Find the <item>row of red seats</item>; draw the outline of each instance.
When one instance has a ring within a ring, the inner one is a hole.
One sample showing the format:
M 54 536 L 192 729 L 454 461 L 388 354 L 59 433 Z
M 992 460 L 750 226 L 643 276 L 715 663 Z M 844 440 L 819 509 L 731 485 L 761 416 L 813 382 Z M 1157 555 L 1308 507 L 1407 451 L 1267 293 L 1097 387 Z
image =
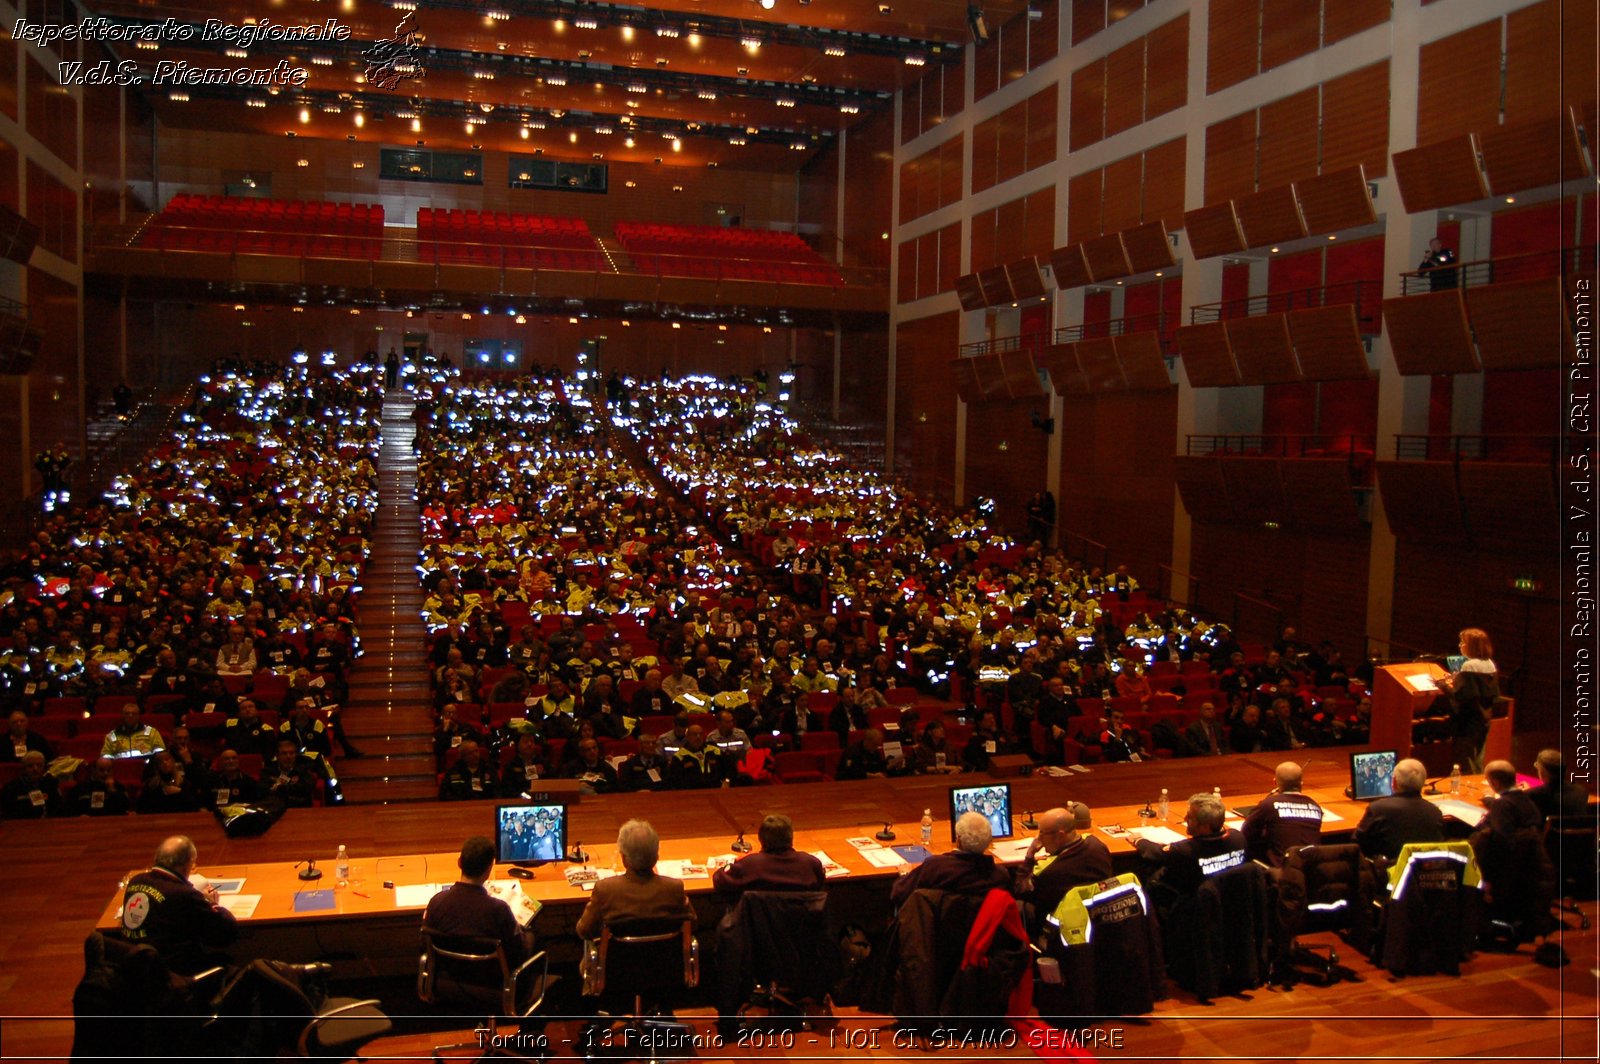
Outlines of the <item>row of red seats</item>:
M 417 235 L 420 255 L 425 262 L 474 264 L 520 268 L 592 271 L 604 268 L 605 261 L 584 219 L 456 210 L 437 210 L 425 207 L 418 210 Z
M 382 205 L 313 201 L 297 201 L 181 194 L 174 197 L 141 234 L 140 244 L 166 250 L 189 250 L 206 252 L 373 259 L 381 257 L 384 216 Z

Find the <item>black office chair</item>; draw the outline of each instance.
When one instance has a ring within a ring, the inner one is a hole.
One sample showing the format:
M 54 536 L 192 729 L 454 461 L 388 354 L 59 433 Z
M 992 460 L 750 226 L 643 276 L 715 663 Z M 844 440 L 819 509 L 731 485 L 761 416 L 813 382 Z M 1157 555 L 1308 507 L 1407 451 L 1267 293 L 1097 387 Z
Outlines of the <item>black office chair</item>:
M 1406 844 L 1388 872 L 1389 887 L 1374 940 L 1372 960 L 1396 976 L 1427 974 L 1459 975 L 1461 965 L 1476 945 L 1483 909 L 1481 878 L 1472 850 L 1465 840 Z
M 1589 917 L 1577 906 L 1577 901 L 1595 899 L 1597 890 L 1597 852 L 1600 848 L 1600 807 L 1591 806 L 1586 812 L 1573 815 L 1554 815 L 1546 819 L 1543 841 L 1545 849 L 1555 868 L 1557 889 L 1555 907 L 1561 913 L 1579 916 L 1581 930 L 1590 928 Z
M 805 1028 L 808 1007 L 826 1014 L 828 990 L 836 980 L 839 953 L 829 930 L 826 909 L 827 891 L 789 892 L 750 891 L 744 894 L 718 927 L 718 1010 L 724 1035 L 736 1032 L 742 1019 L 749 1026 Z
M 74 1031 L 71 1055 L 74 1060 L 203 1055 L 217 1047 L 212 1002 L 221 985 L 222 968 L 214 967 L 187 977 L 172 973 L 152 946 L 131 944 L 96 931 L 89 934 L 84 943 L 85 971 L 73 993 Z
M 1261 986 L 1269 979 L 1272 911 L 1271 889 L 1267 871 L 1255 863 L 1247 862 L 1206 878 L 1191 895 L 1178 903 L 1168 924 L 1166 944 L 1170 970 L 1176 982 L 1195 993 L 1201 1004 L 1208 1004 L 1219 995 L 1240 993 Z
M 437 1004 L 444 1000 L 461 1002 L 485 1009 L 485 1028 L 495 1029 L 502 1020 L 517 1022 L 522 1033 L 531 1033 L 534 1015 L 542 1006 L 555 980 L 550 977 L 548 951 L 540 950 L 513 967 L 501 942 L 488 937 L 447 935 L 425 926 L 422 930 L 422 951 L 418 961 L 417 997 L 426 1004 Z M 434 1047 L 435 1060 L 445 1051 L 480 1046 L 476 1041 Z M 478 1059 L 498 1055 L 492 1048 Z M 544 1056 L 542 1051 L 528 1056 Z
M 1287 988 L 1303 981 L 1326 987 L 1340 981 L 1360 981 L 1353 970 L 1341 964 L 1337 949 L 1330 946 L 1325 955 L 1298 942 L 1298 935 L 1327 930 L 1337 930 L 1352 947 L 1364 953 L 1370 947 L 1378 888 L 1374 864 L 1353 844 L 1300 846 L 1287 852 L 1277 879 L 1278 893 L 1276 915 L 1273 981 Z
M 248 968 L 251 990 L 257 997 L 259 1012 L 275 1029 L 281 1046 L 293 1046 L 299 1058 L 347 1058 L 365 1043 L 390 1031 L 392 1024 L 377 999 L 327 998 L 324 988 L 331 964 L 292 965 L 270 960 L 256 960 Z
M 673 1019 L 670 1004 L 672 996 L 699 984 L 699 945 L 694 936 L 694 919 L 672 920 L 636 921 L 603 926 L 600 938 L 587 942 L 580 963 L 584 995 L 599 999 L 601 1022 L 586 1025 L 574 1043 L 573 1050 L 584 1060 L 622 1057 L 656 1062 L 692 1056 L 690 1030 Z

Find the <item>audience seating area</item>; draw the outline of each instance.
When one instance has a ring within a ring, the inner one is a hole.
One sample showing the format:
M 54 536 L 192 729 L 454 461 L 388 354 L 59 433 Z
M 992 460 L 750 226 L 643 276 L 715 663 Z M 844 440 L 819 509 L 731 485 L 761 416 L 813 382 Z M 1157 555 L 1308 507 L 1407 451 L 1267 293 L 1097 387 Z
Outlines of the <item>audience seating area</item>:
M 615 237 L 641 273 L 824 285 L 843 284 L 842 276 L 796 234 L 732 227 L 672 225 L 626 221 L 615 224 Z
M 366 259 L 381 258 L 385 209 L 380 205 L 181 194 L 174 196 L 140 233 L 140 245 L 169 250 Z
M 417 215 L 417 236 L 420 257 L 426 262 L 476 264 L 525 268 L 591 271 L 605 267 L 605 261 L 584 219 L 421 207 Z

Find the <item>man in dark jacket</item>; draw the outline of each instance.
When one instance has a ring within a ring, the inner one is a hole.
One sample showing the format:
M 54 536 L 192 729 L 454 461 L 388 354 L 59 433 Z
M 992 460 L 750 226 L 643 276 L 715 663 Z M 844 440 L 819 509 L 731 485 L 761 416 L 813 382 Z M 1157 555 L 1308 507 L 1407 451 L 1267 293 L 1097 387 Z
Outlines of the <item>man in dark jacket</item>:
M 1397 763 L 1392 774 L 1392 796 L 1371 802 L 1354 832 L 1354 840 L 1367 856 L 1383 856 L 1392 861 L 1407 843 L 1441 841 L 1444 837 L 1442 812 L 1423 798 L 1421 792 L 1426 780 L 1426 769 L 1419 760 L 1407 758 Z
M 794 849 L 792 820 L 783 814 L 772 814 L 765 817 L 758 830 L 761 849 L 717 870 L 712 876 L 713 886 L 718 892 L 735 897 L 748 890 L 765 891 L 807 891 L 824 889 L 825 874 L 821 861 L 812 854 Z
M 1091 810 L 1083 803 L 1073 802 L 1064 808 L 1054 808 L 1040 814 L 1038 833 L 1022 860 L 1022 874 L 1017 883 L 1018 892 L 1030 900 L 1033 907 L 1033 921 L 1029 932 L 1036 934 L 1071 888 L 1109 879 L 1113 873 L 1110 854 L 1105 844 L 1087 833 L 1092 825 Z
M 1213 795 L 1201 793 L 1190 796 L 1185 821 L 1189 837 L 1166 846 L 1143 838 L 1136 845 L 1138 853 L 1157 868 L 1151 883 L 1151 896 L 1164 918 L 1177 903 L 1190 896 L 1206 878 L 1242 864 L 1245 858 L 1244 836 L 1237 830 L 1226 828 L 1224 822 L 1226 812 L 1222 802 Z
M 891 903 L 898 907 L 917 889 L 931 889 L 954 893 L 982 896 L 992 889 L 1010 890 L 1011 878 L 1006 869 L 997 865 L 987 852 L 992 841 L 992 832 L 988 821 L 981 813 L 970 811 L 958 817 L 955 826 L 957 849 L 947 853 L 928 857 L 908 874 L 899 878 L 891 892 Z
M 151 945 L 173 973 L 192 974 L 208 966 L 207 950 L 228 946 L 238 934 L 233 914 L 218 905 L 216 888 L 208 886 L 203 892 L 189 882 L 197 863 L 197 849 L 189 837 L 175 836 L 164 840 L 156 854 L 152 867 L 133 876 L 127 883 L 121 917 L 123 936 L 129 943 Z
M 1589 794 L 1582 786 L 1565 778 L 1562 753 L 1554 748 L 1540 751 L 1535 762 L 1535 769 L 1541 785 L 1528 790 L 1527 795 L 1546 818 L 1556 815 L 1569 816 L 1583 815 L 1587 811 L 1589 804 Z
M 1252 810 L 1243 823 L 1242 830 L 1250 859 L 1260 861 L 1275 868 L 1282 866 L 1285 854 L 1292 849 L 1317 844 L 1320 838 L 1323 811 L 1315 800 L 1301 793 L 1302 767 L 1294 762 L 1288 761 L 1277 765 L 1276 773 L 1277 787 Z

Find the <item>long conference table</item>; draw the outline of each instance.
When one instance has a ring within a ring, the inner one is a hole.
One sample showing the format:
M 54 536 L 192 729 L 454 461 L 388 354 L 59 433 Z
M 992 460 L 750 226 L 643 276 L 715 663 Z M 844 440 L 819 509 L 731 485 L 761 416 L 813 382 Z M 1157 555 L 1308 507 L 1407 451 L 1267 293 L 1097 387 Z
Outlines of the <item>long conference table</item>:
M 122 833 L 105 854 L 107 888 L 146 865 L 160 838 L 180 831 L 196 839 L 201 874 L 213 880 L 242 879 L 241 896 L 260 899 L 241 927 L 240 954 L 291 959 L 332 958 L 343 975 L 395 974 L 415 967 L 418 924 L 428 891 L 407 888 L 455 882 L 460 840 L 474 834 L 493 835 L 493 802 L 335 808 L 290 814 L 259 839 L 227 839 L 210 815 L 139 817 L 116 822 Z M 908 868 L 875 866 L 847 840 L 873 836 L 886 822 L 894 826 L 897 845 L 919 843 L 923 809 L 934 815 L 933 853 L 951 848 L 948 788 L 986 783 L 993 777 L 966 774 L 683 792 L 585 796 L 569 809 L 570 842 L 581 843 L 594 869 L 617 869 L 616 828 L 633 816 L 650 820 L 661 834 L 661 860 L 703 864 L 729 851 L 739 831 L 754 845 L 757 825 L 769 813 L 787 813 L 795 823 L 797 848 L 822 852 L 845 871 L 828 880 L 834 907 L 857 919 L 885 911 L 888 882 Z M 1272 788 L 1279 755 L 1236 755 L 1227 757 L 1093 766 L 1087 775 L 1011 777 L 1015 835 L 1022 843 L 997 845 L 997 857 L 1015 861 L 1031 832 L 1021 825 L 1026 815 L 1078 800 L 1092 807 L 1096 833 L 1122 870 L 1137 862 L 1132 838 L 1105 829 L 1165 827 L 1181 835 L 1188 795 L 1220 788 L 1228 809 L 1256 802 Z M 1365 809 L 1344 797 L 1350 749 L 1307 750 L 1304 790 L 1332 815 L 1323 824 L 1324 837 L 1347 836 Z M 525 894 L 543 905 L 534 928 L 542 941 L 570 934 L 589 892 L 567 882 L 564 863 L 535 868 L 532 880 L 517 880 Z M 685 884 L 705 923 L 720 907 L 708 876 L 685 876 Z M 95 927 L 120 927 L 121 889 L 102 896 Z M 101 832 L 107 821 L 51 822 L 52 832 Z M 347 883 L 336 883 L 333 853 L 342 842 L 352 855 Z M 297 878 L 297 863 L 314 857 L 325 876 L 314 883 Z M 1169 820 L 1139 815 L 1156 807 L 1161 788 L 1169 791 Z M 1480 781 L 1470 781 L 1461 798 L 1475 805 Z M 497 865 L 493 879 L 507 880 L 507 865 Z

